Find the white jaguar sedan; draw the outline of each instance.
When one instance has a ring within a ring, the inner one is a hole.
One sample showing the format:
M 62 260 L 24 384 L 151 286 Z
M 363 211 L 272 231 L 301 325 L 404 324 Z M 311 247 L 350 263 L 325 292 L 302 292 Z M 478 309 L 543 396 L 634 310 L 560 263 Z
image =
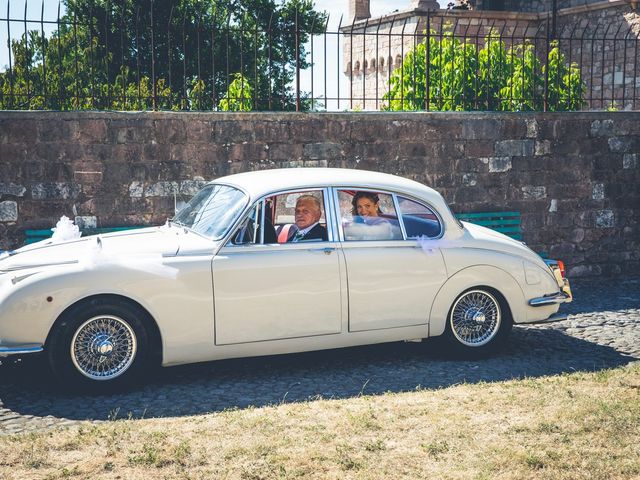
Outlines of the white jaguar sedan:
M 419 183 L 391 175 L 358 170 L 326 169 L 286 169 L 244 173 L 220 178 L 208 184 L 165 226 L 87 237 L 65 242 L 46 240 L 0 256 L 0 356 L 43 351 L 55 375 L 63 382 L 104 390 L 128 382 L 156 364 L 166 366 L 228 358 L 288 353 L 440 336 L 453 353 L 474 356 L 489 354 L 505 342 L 512 325 L 557 321 L 567 317 L 557 313 L 560 304 L 573 299 L 560 262 L 545 261 L 520 242 L 478 225 L 458 222 L 439 193 Z

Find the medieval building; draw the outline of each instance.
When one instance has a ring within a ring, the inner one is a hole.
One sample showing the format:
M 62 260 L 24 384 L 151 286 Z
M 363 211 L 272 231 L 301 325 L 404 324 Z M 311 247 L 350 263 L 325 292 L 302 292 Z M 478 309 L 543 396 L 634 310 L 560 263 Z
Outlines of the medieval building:
M 349 103 L 352 109 L 379 110 L 385 106 L 384 96 L 389 90 L 389 80 L 393 71 L 401 65 L 406 54 L 424 39 L 424 32 L 428 31 L 437 34 L 448 31 L 465 41 L 481 45 L 489 31 L 499 32 L 500 37 L 507 45 L 528 42 L 537 45 L 540 54 L 551 41 L 556 41 L 568 62 L 577 64 L 586 87 L 584 98 L 588 109 L 612 109 L 640 110 L 640 14 L 637 0 L 452 0 L 447 9 L 441 9 L 436 0 L 412 0 L 409 10 L 393 12 L 379 18 L 370 18 L 370 0 L 349 0 L 350 23 L 340 29 L 345 39 L 343 46 L 344 74 L 347 78 Z

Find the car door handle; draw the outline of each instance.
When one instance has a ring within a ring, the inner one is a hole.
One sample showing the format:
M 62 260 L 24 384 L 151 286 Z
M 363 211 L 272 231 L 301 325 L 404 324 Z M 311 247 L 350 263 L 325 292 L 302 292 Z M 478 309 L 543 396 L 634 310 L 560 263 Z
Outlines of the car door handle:
M 327 255 L 330 255 L 334 250 L 335 252 L 335 248 L 331 247 L 324 247 L 326 248 L 310 249 L 308 250 L 311 252 L 323 252 Z

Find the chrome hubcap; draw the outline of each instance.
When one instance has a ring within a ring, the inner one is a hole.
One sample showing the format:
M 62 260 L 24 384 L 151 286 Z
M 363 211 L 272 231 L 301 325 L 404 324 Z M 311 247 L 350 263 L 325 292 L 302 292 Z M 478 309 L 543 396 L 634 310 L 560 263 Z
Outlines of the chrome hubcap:
M 473 321 L 476 323 L 481 324 L 485 322 L 486 318 L 483 312 L 479 311 L 478 311 L 473 314 Z
M 498 301 L 492 295 L 485 291 L 481 290 L 474 290 L 466 293 L 457 300 L 451 312 L 450 321 L 452 332 L 457 339 L 464 345 L 474 347 L 481 346 L 492 340 L 499 330 L 501 323 L 501 313 Z
M 83 375 L 94 380 L 111 380 L 125 372 L 132 365 L 137 349 L 137 343 L 135 335 L 130 325 L 120 318 L 113 316 L 105 315 L 91 318 L 82 324 L 73 336 L 71 343 L 71 357 L 74 365 Z
M 105 341 L 100 341 L 95 350 L 99 355 L 110 356 L 113 352 L 113 344 L 108 340 L 103 340 Z

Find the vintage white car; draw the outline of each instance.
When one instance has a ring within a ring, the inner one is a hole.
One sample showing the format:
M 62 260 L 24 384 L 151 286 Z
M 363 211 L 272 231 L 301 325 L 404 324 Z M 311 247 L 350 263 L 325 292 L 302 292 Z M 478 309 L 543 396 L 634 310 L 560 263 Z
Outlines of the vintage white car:
M 64 382 L 103 389 L 129 382 L 154 365 L 166 366 L 238 357 L 289 353 L 441 336 L 453 353 L 482 356 L 503 344 L 513 325 L 562 320 L 558 305 L 573 299 L 560 262 L 544 261 L 522 243 L 484 227 L 458 222 L 439 193 L 415 181 L 381 173 L 341 169 L 284 169 L 235 174 L 208 183 L 167 225 L 58 242 L 47 240 L 3 254 L 0 260 L 0 356 L 42 351 L 55 375 Z

